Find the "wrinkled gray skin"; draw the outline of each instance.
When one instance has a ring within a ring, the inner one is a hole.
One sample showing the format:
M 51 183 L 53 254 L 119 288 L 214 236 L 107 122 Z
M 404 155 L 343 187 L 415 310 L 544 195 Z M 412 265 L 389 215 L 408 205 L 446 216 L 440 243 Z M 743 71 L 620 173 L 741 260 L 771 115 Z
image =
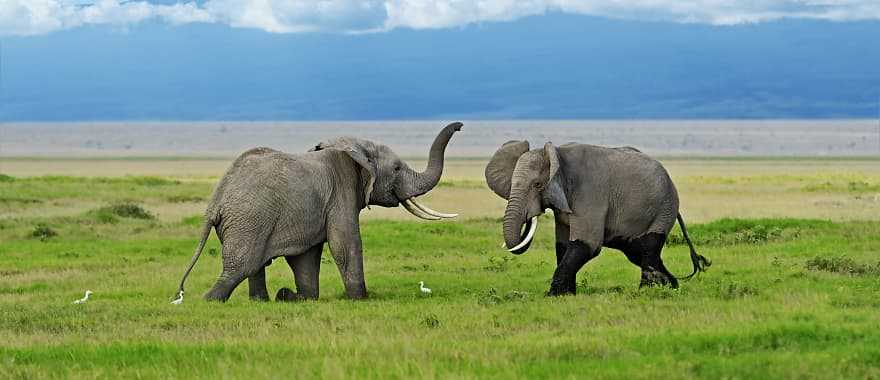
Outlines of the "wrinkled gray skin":
M 222 245 L 223 270 L 214 286 L 204 297 L 208 300 L 225 301 L 242 280 L 249 278 L 250 298 L 260 300 L 269 299 L 265 281 L 265 268 L 274 258 L 283 256 L 293 271 L 298 295 L 286 290 L 279 292 L 279 298 L 290 299 L 306 298 L 315 299 L 319 296 L 318 280 L 323 243 L 327 242 L 342 277 L 347 297 L 358 300 L 367 296 L 364 273 L 359 221 L 359 212 L 368 205 L 395 207 L 403 201 L 428 192 L 437 184 L 442 173 L 445 149 L 452 135 L 461 128 L 462 123 L 452 123 L 441 131 L 430 148 L 428 164 L 424 172 L 418 173 L 408 167 L 389 147 L 364 140 L 348 137 L 339 138 L 317 145 L 312 151 L 302 154 L 289 154 L 267 148 L 253 148 L 237 158 L 220 181 L 208 206 L 200 243 L 181 282 L 179 291 L 183 291 L 183 284 L 199 256 L 211 229 L 215 228 Z
M 677 286 L 678 282 L 668 271 L 660 258 L 660 252 L 667 236 L 678 217 L 684 231 L 685 227 L 678 213 L 679 201 L 676 189 L 666 171 L 659 162 L 631 147 L 613 148 L 571 143 L 557 147 L 548 142 L 542 149 L 529 150 L 529 143 L 525 141 L 509 141 L 495 153 L 486 169 L 487 184 L 497 194 L 508 201 L 503 222 L 503 233 L 506 248 L 517 248 L 527 236 L 523 229 L 531 228 L 531 220 L 549 208 L 555 213 L 557 268 L 548 294 L 553 295 L 576 293 L 576 275 L 586 262 L 598 255 L 602 246 L 623 250 L 631 262 L 642 269 L 641 285 L 662 284 Z M 688 237 L 695 274 L 710 263 L 695 252 Z M 530 242 L 510 252 L 521 254 L 529 248 Z

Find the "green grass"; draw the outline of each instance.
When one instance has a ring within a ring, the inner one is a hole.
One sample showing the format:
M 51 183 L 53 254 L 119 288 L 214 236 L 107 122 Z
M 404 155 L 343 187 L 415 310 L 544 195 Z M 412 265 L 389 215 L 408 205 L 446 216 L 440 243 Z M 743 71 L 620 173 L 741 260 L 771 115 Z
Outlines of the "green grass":
M 0 218 L 0 378 L 650 378 L 880 378 L 880 221 L 836 222 L 811 219 L 723 219 L 687 226 L 699 252 L 714 261 L 709 271 L 675 289 L 638 287 L 639 271 L 615 250 L 607 249 L 580 272 L 577 296 L 545 298 L 555 264 L 552 216 L 543 216 L 535 243 L 528 253 L 516 257 L 500 249 L 501 227 L 497 216 L 442 222 L 367 220 L 362 223 L 369 300 L 346 301 L 335 264 L 325 251 L 319 301 L 296 303 L 258 303 L 247 300 L 247 283 L 241 285 L 227 304 L 206 303 L 200 299 L 220 273 L 219 243 L 213 236 L 187 284 L 186 302 L 178 306 L 168 304 L 196 245 L 202 217 L 195 215 L 174 220 L 130 217 L 153 214 L 149 201 L 174 205 L 174 196 L 208 197 L 212 184 L 161 179 L 37 177 L 0 181 L 0 194 L 9 197 L 18 194 L 47 202 L 58 196 L 74 202 L 99 200 L 106 204 L 74 215 L 44 217 L 38 214 Z M 673 274 L 690 273 L 689 253 L 676 228 L 663 255 Z M 294 285 L 287 263 L 278 259 L 267 272 L 270 292 Z M 89 303 L 72 305 L 87 288 L 95 292 Z M 418 290 L 418 280 L 434 290 L 425 298 Z
M 82 177 L 48 176 L 17 178 L 7 176 L 7 180 L 0 181 L 0 202 L 35 202 L 39 203 L 73 198 L 79 200 L 99 200 L 107 202 L 122 202 L 136 199 L 143 200 L 192 199 L 205 197 L 205 193 L 210 194 L 213 184 L 208 182 L 191 181 L 185 182 L 157 177 L 145 176 L 111 177 Z

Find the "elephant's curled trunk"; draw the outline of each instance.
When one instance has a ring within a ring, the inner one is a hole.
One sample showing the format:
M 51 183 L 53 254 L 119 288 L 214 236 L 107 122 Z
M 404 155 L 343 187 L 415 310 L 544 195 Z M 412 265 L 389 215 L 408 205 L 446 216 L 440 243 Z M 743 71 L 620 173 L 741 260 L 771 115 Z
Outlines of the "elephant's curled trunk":
M 425 170 L 420 173 L 412 171 L 410 174 L 412 177 L 412 185 L 408 193 L 404 195 L 404 200 L 421 195 L 433 189 L 438 183 L 442 174 L 444 163 L 445 150 L 449 141 L 454 133 L 460 130 L 463 124 L 459 122 L 455 122 L 448 125 L 437 135 L 430 149 L 427 166 Z

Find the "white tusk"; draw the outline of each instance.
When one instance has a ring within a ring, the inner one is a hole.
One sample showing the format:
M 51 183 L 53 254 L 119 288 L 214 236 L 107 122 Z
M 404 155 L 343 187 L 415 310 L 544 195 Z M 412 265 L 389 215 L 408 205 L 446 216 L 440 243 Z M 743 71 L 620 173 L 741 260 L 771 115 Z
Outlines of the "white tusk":
M 520 244 L 514 247 L 507 250 L 511 252 L 514 252 L 520 249 L 529 243 L 533 238 L 536 230 L 538 218 L 537 216 L 532 218 L 530 228 L 526 236 Z
M 403 204 L 407 211 L 420 218 L 428 220 L 439 220 L 442 218 L 427 214 L 416 206 L 412 204 L 411 200 L 408 199 L 403 201 Z
M 431 209 L 424 205 L 417 202 L 415 198 L 411 198 L 412 203 L 418 208 L 428 214 L 434 216 L 442 218 L 455 218 L 460 214 L 449 214 L 436 211 Z

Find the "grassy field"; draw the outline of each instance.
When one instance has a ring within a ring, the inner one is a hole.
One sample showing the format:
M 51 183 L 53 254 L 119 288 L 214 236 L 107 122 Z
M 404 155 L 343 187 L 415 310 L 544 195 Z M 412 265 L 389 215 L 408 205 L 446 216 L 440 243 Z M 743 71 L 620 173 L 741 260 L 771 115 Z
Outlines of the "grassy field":
M 187 301 L 178 307 L 168 303 L 194 248 L 205 202 L 229 161 L 218 159 L 160 159 L 90 160 L 0 159 L 0 340 L 0 378 L 92 377 L 153 378 L 451 378 L 880 378 L 880 164 L 880 160 L 751 159 L 664 159 L 680 190 L 683 211 L 699 251 L 714 261 L 710 271 L 676 289 L 637 287 L 640 272 L 617 251 L 606 250 L 579 274 L 578 296 L 545 298 L 555 261 L 550 214 L 545 216 L 530 252 L 518 257 L 499 249 L 502 202 L 481 183 L 483 159 L 451 160 L 441 186 L 424 198 L 435 209 L 463 213 L 460 220 L 433 223 L 414 220 L 402 210 L 374 208 L 362 213 L 368 301 L 345 301 L 339 274 L 329 255 L 322 260 L 321 301 L 290 304 L 248 302 L 245 283 L 227 304 L 209 304 L 199 299 L 220 273 L 219 244 L 214 237 L 187 284 Z M 663 254 L 674 274 L 689 273 L 687 249 L 676 234 Z M 270 265 L 267 275 L 271 293 L 294 282 L 284 261 Z M 72 304 L 87 289 L 94 291 L 93 299 L 83 305 Z M 418 280 L 434 290 L 432 297 L 420 296 Z

